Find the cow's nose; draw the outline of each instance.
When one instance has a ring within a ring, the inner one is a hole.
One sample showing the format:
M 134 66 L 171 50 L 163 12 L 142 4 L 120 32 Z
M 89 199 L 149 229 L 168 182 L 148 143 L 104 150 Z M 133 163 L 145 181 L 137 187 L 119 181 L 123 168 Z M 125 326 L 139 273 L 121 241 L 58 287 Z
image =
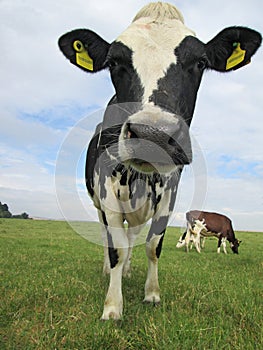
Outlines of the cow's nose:
M 158 144 L 169 144 L 173 145 L 175 141 L 174 141 L 181 132 L 180 127 L 178 124 L 166 126 L 164 125 L 155 126 L 151 125 L 136 123 L 127 123 L 127 138 L 135 138 L 144 140 L 151 141 Z
M 156 145 L 166 152 L 169 157 L 173 160 L 175 164 L 190 164 L 192 155 L 190 139 L 188 129 L 184 124 L 179 122 L 177 123 L 165 125 L 150 125 L 137 123 L 133 123 L 129 122 L 126 126 L 126 139 L 132 140 L 132 146 L 134 153 L 141 148 L 144 147 L 145 141 L 152 143 Z M 149 153 L 149 157 L 151 157 L 150 152 L 156 152 L 157 148 L 153 146 L 151 150 L 147 146 L 147 152 Z

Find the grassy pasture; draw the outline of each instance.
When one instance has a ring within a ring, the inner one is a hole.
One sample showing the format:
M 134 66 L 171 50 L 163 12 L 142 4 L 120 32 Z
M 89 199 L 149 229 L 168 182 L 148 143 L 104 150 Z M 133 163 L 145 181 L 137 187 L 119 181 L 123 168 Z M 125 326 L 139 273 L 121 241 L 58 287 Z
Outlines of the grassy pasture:
M 229 255 L 216 254 L 216 239 L 207 240 L 205 250 L 199 255 L 193 250 L 188 253 L 174 248 L 181 233 L 179 229 L 168 228 L 159 265 L 159 274 L 162 300 L 160 306 L 143 305 L 143 301 L 147 264 L 144 246 L 138 246 L 134 249 L 132 277 L 123 280 L 124 304 L 124 320 L 104 322 L 99 321 L 108 284 L 108 277 L 102 276 L 103 248 L 91 243 L 75 233 L 66 222 L 1 219 L 0 224 L 0 280 L 1 284 L 0 299 L 0 349 L 28 350 L 33 349 L 47 350 L 51 349 L 108 350 L 106 349 L 181 350 L 235 349 L 246 350 L 263 349 L 262 331 L 263 327 L 262 303 L 263 233 L 238 232 L 237 237 L 242 240 L 239 256 L 232 254 L 228 246 Z M 88 228 L 96 234 L 99 225 L 91 223 Z

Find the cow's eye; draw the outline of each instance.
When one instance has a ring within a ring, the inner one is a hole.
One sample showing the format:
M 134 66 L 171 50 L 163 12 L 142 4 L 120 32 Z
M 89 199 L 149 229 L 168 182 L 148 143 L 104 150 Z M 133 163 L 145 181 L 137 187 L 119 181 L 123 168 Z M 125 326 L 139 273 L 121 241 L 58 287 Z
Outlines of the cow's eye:
M 207 66 L 207 62 L 206 58 L 202 58 L 198 61 L 197 66 L 199 70 L 204 70 Z
M 109 59 L 107 63 L 109 68 L 111 69 L 117 66 L 118 66 L 118 62 L 116 60 L 110 59 L 110 61 Z

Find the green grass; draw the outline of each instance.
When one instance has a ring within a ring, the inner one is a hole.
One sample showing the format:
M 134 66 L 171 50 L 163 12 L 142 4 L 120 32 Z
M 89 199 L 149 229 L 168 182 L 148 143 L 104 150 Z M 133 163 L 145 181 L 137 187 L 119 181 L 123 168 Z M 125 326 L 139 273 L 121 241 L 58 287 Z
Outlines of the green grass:
M 144 246 L 138 246 L 134 249 L 132 277 L 123 281 L 124 303 L 124 315 L 121 321 L 100 322 L 104 300 L 108 285 L 108 277 L 102 276 L 103 252 L 102 247 L 91 243 L 75 233 L 66 222 L 1 219 L 0 224 L 0 250 L 1 308 L 0 349 L 28 350 L 33 349 L 77 349 L 81 350 L 132 349 L 154 350 L 227 349 L 258 350 L 263 349 L 262 332 L 262 301 L 263 233 L 238 232 L 237 237 L 243 241 L 240 247 L 240 255 L 235 255 L 229 252 L 228 256 L 216 253 L 217 240 L 211 239 L 207 241 L 205 250 L 199 255 L 193 250 L 188 254 L 175 248 L 180 232 L 177 228 L 168 228 L 159 265 L 159 273 L 162 301 L 158 307 L 142 304 L 147 264 Z M 98 229 L 98 224 L 90 224 L 89 228 L 94 235 Z

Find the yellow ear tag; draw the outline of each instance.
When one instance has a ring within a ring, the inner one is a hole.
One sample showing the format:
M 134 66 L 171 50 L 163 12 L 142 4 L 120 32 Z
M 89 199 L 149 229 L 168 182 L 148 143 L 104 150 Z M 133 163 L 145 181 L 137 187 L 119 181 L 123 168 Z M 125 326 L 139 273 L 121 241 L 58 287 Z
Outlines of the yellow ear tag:
M 93 71 L 93 61 L 91 57 L 89 56 L 88 52 L 85 48 L 82 42 L 78 40 L 77 40 L 73 42 L 73 47 L 76 52 L 76 63 L 80 66 L 90 71 Z
M 246 51 L 241 49 L 240 44 L 241 43 L 234 43 L 233 45 L 235 48 L 231 56 L 228 58 L 226 66 L 226 70 L 228 70 L 234 67 L 239 64 L 243 61 L 245 57 Z

